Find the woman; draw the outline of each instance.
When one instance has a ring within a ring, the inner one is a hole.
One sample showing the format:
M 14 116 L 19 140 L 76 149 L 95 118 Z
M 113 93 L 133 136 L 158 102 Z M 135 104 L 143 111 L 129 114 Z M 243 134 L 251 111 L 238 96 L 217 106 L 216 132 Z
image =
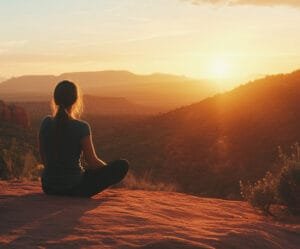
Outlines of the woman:
M 93 144 L 91 130 L 88 123 L 78 119 L 81 112 L 81 98 L 78 86 L 72 82 L 66 80 L 57 84 L 54 93 L 53 101 L 54 112 L 53 116 L 46 116 L 42 122 L 39 133 L 39 147 L 41 159 L 45 167 L 41 178 L 43 193 L 50 194 L 90 197 L 119 182 L 124 178 L 128 170 L 129 166 L 127 160 L 118 160 L 107 163 L 98 158 L 95 152 Z M 80 157 L 81 158 L 82 153 L 88 166 L 83 168 Z

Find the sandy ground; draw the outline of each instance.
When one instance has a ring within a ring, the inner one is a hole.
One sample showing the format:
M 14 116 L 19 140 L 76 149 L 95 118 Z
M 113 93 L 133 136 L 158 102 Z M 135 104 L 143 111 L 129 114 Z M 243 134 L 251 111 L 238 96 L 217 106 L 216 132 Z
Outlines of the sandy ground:
M 71 249 L 84 248 L 122 248 L 165 249 L 209 248 L 224 248 L 233 249 L 248 248 L 263 249 L 272 248 L 293 249 L 300 248 L 300 226 L 297 220 L 285 223 L 260 215 L 245 202 L 219 200 L 219 199 L 200 198 L 183 194 L 168 192 L 161 192 L 119 189 L 110 189 L 90 199 L 50 196 L 42 195 L 39 183 L 27 182 L 0 182 L 0 248 L 23 248 L 56 248 Z

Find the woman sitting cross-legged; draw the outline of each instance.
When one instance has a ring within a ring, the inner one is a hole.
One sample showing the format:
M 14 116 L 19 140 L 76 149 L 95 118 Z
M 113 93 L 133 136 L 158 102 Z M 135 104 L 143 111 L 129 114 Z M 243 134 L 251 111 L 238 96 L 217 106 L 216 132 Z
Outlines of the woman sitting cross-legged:
M 54 116 L 46 116 L 42 121 L 39 133 L 39 148 L 41 159 L 45 167 L 44 168 L 41 179 L 43 192 L 47 194 L 90 197 L 119 182 L 124 178 L 127 173 L 129 166 L 128 161 L 121 159 L 106 163 L 98 158 L 94 149 L 90 125 L 85 121 L 79 119 L 82 110 L 81 99 L 78 86 L 72 82 L 66 80 L 57 84 L 55 89 L 53 98 Z M 81 162 L 82 153 L 88 165 L 85 169 Z

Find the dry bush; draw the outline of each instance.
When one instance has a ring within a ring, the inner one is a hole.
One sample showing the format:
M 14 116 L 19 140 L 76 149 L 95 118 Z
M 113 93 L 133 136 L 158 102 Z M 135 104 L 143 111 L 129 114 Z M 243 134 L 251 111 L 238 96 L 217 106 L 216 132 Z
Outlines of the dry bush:
M 149 173 L 144 174 L 144 176 L 135 176 L 133 173 L 129 172 L 124 180 L 122 184 L 123 187 L 130 189 L 146 190 L 153 191 L 176 191 L 176 189 L 175 185 L 159 182 L 154 182 L 151 178 L 151 174 Z
M 241 182 L 240 183 L 241 190 L 241 194 L 245 200 L 246 200 L 253 206 L 260 209 L 266 213 L 270 213 L 270 206 L 276 202 L 276 194 L 277 184 L 278 186 L 277 180 L 272 173 L 268 172 L 267 173 L 264 178 L 263 178 L 252 184 L 249 183 L 245 184 Z
M 300 147 L 298 143 L 292 146 L 292 152 L 290 155 L 284 154 L 280 149 L 279 156 L 279 165 L 281 166 L 279 172 L 275 174 L 268 172 L 266 173 L 265 177 L 259 180 L 253 184 L 240 182 L 241 194 L 245 200 L 246 200 L 253 206 L 260 209 L 265 212 L 270 214 L 270 208 L 272 204 L 276 204 L 285 205 L 291 212 L 295 214 L 299 214 L 300 210 Z
M 280 172 L 278 179 L 277 192 L 278 198 L 280 202 L 288 207 L 290 211 L 296 214 L 300 212 L 300 148 L 299 144 L 295 144 L 292 148 L 293 153 L 289 156 L 284 155 L 286 154 L 281 153 L 281 161 L 283 162 L 283 166 Z
M 0 142 L 0 179 L 6 180 L 13 179 L 22 179 L 37 180 L 41 172 L 41 168 L 38 164 L 37 158 L 34 154 L 33 149 L 29 145 L 22 142 L 14 138 L 12 139 L 7 139 L 5 144 Z

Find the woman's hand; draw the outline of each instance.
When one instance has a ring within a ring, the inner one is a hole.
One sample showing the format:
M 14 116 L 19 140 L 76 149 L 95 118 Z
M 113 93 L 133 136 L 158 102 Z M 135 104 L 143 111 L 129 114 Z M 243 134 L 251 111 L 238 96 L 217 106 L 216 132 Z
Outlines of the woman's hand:
M 81 143 L 83 154 L 84 157 L 87 163 L 89 168 L 95 168 L 102 167 L 107 165 L 104 161 L 98 158 L 95 151 L 91 135 L 89 135 L 82 138 Z

